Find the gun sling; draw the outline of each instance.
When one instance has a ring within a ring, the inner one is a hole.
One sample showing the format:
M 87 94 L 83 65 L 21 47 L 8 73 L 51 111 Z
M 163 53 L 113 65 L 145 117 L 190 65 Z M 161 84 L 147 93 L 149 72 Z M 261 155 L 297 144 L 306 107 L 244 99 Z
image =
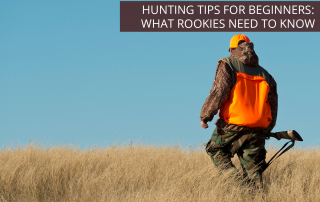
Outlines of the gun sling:
M 274 160 L 278 158 L 283 154 L 289 150 L 294 146 L 295 142 L 296 141 L 292 140 L 284 144 L 284 146 L 273 156 L 263 168 L 262 174 L 268 167 L 269 167 Z M 285 150 L 284 148 L 291 142 L 291 143 Z

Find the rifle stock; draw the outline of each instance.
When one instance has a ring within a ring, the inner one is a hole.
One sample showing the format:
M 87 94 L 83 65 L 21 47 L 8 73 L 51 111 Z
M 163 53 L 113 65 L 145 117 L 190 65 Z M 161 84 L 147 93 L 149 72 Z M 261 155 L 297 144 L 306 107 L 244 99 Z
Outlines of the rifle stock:
M 286 131 L 271 133 L 268 135 L 271 137 L 273 137 L 279 140 L 282 139 L 287 139 L 297 141 L 303 141 L 302 137 L 299 134 L 299 133 L 294 130 L 289 130 L 291 131 Z

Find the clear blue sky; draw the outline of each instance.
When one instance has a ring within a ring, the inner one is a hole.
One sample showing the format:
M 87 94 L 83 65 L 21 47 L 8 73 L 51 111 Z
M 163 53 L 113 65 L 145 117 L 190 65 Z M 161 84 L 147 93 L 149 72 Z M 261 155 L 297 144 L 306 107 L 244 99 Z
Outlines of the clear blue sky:
M 0 127 L 1 147 L 18 144 L 24 145 L 37 140 L 45 144 L 79 144 L 81 148 L 90 147 L 95 144 L 99 146 L 106 146 L 115 142 L 122 143 L 132 140 L 146 143 L 167 144 L 179 142 L 183 146 L 194 146 L 209 139 L 215 127 L 214 122 L 209 123 L 209 129 L 201 129 L 199 115 L 203 104 L 211 88 L 218 60 L 229 55 L 227 51 L 230 39 L 237 32 L 146 33 L 120 33 L 120 1 L 113 0 L 93 1 L 72 0 L 68 1 L 21 1 L 0 0 Z M 317 127 L 320 123 L 319 92 L 320 61 L 319 56 L 319 32 L 307 33 L 298 32 L 294 33 L 280 32 L 271 33 L 255 32 L 245 33 L 254 44 L 262 66 L 272 74 L 278 83 L 279 107 L 277 124 L 273 131 L 296 130 L 303 136 L 304 142 L 296 145 L 311 147 L 320 144 L 320 134 Z

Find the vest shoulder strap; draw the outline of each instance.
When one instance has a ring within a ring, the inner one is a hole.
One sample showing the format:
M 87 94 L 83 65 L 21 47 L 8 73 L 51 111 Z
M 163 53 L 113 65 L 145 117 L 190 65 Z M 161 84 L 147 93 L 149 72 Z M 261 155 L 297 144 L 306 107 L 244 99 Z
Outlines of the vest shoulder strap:
M 231 56 L 229 57 L 227 57 L 220 60 L 218 61 L 223 61 L 227 63 L 230 67 L 233 73 L 233 86 L 236 82 L 236 72 L 243 73 L 253 76 L 260 76 L 265 78 L 267 83 L 270 85 L 270 76 L 268 72 L 262 67 L 259 65 L 255 67 L 252 67 L 244 64 L 238 60 Z

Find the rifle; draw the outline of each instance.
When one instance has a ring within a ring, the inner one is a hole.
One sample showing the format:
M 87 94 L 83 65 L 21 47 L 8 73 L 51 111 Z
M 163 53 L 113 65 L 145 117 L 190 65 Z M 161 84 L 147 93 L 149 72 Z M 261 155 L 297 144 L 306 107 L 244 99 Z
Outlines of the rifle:
M 277 139 L 278 140 L 283 139 L 287 139 L 295 141 L 303 141 L 303 140 L 299 134 L 295 130 L 292 130 L 288 131 L 284 131 L 280 132 L 272 133 L 269 134 L 269 137 L 273 137 Z
M 294 130 L 290 130 L 292 131 L 284 131 L 280 132 L 272 133 L 269 134 L 269 137 L 273 137 L 279 140 L 282 139 L 287 139 L 292 140 L 288 142 L 284 144 L 284 145 L 262 168 L 262 173 L 268 168 L 273 161 L 289 150 L 294 146 L 296 140 L 297 141 L 303 141 L 302 137 L 299 134 L 299 133 Z M 287 145 L 287 144 L 291 142 L 291 144 L 285 149 L 284 149 Z
M 273 137 L 277 139 L 278 140 L 284 139 L 288 139 L 294 141 L 303 141 L 302 137 L 299 134 L 299 133 L 294 130 L 289 130 L 291 131 L 286 131 L 271 133 L 267 136 L 268 138 Z M 205 146 L 208 144 L 206 143 L 202 144 Z

